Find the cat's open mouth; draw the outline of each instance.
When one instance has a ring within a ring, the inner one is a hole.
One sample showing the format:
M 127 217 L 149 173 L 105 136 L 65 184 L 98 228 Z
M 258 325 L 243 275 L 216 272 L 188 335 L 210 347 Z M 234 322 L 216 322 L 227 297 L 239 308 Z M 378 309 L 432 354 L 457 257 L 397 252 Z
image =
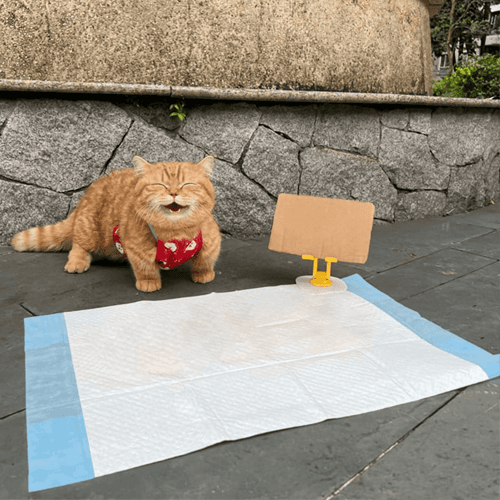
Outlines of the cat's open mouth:
M 178 204 L 174 202 L 174 203 L 164 206 L 168 209 L 173 212 L 178 212 L 187 207 Z

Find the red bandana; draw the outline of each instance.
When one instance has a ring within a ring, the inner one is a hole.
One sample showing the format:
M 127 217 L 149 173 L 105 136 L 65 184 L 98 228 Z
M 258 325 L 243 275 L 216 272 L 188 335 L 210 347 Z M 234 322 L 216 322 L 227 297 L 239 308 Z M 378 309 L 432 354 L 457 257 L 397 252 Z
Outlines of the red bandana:
M 162 240 L 157 239 L 157 245 L 156 262 L 164 269 L 172 269 L 186 262 L 195 256 L 201 249 L 203 244 L 202 234 L 200 230 L 194 239 L 173 239 L 166 242 Z M 118 234 L 118 230 L 119 226 L 116 226 L 113 231 L 113 240 L 119 252 L 126 258 L 126 255 L 120 241 Z

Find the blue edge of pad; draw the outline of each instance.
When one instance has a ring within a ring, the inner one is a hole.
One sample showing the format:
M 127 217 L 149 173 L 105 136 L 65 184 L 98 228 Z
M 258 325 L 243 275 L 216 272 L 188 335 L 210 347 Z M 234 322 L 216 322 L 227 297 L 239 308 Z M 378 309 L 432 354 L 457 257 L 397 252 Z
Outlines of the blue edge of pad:
M 25 319 L 26 391 L 29 480 L 29 491 L 37 491 L 82 481 L 95 477 L 67 334 L 64 313 Z M 444 351 L 480 366 L 491 379 L 500 375 L 500 355 L 493 355 L 421 317 L 418 313 L 407 308 L 370 285 L 359 275 L 355 274 L 344 279 L 349 291 L 372 303 L 426 341 Z
M 45 316 L 25 319 L 26 400 L 29 477 L 28 491 L 36 491 L 95 478 L 70 349 L 64 316 L 63 313 Z
M 500 376 L 500 354 L 493 355 L 473 344 L 429 321 L 421 317 L 420 314 L 410 309 L 378 290 L 367 282 L 360 276 L 356 274 L 342 280 L 348 285 L 348 291 L 353 293 L 370 302 L 399 322 L 421 338 L 437 348 L 480 366 L 490 379 Z

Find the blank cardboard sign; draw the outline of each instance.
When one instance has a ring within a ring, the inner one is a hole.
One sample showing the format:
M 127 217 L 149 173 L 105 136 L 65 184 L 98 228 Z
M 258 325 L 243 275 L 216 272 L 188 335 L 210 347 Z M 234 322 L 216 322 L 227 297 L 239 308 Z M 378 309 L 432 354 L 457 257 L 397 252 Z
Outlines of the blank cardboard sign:
M 340 261 L 354 263 L 365 263 L 368 257 L 375 208 L 372 203 L 346 200 L 287 194 L 280 194 L 277 203 L 269 245 L 269 250 L 299 255 L 308 254 L 318 258 L 332 257 Z

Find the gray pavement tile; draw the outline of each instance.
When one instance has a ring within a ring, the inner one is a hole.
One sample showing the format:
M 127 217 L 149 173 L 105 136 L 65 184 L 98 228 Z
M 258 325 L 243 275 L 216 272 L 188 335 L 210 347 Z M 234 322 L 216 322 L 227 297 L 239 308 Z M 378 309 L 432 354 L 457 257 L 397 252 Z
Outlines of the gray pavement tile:
M 462 242 L 456 245 L 455 248 L 479 255 L 493 258 L 500 261 L 500 230 L 496 230 L 488 234 Z
M 67 260 L 68 253 L 36 253 L 28 252 L 22 253 L 15 252 L 0 254 L 0 266 L 2 277 L 0 284 L 0 303 L 21 303 L 28 300 L 35 300 L 46 295 L 48 291 L 57 290 L 61 292 L 70 291 L 85 286 L 89 286 L 99 283 L 105 283 L 111 286 L 126 274 L 132 273 L 127 264 L 121 264 L 105 261 L 95 263 L 88 272 L 81 274 L 69 274 L 64 271 L 64 266 Z
M 301 258 L 301 256 L 276 252 L 268 249 L 269 237 L 263 237 L 253 240 L 227 240 L 223 242 L 221 258 L 221 264 L 229 277 L 234 277 L 238 279 L 244 279 L 250 275 L 251 279 L 264 284 L 256 286 L 266 286 L 282 284 L 294 284 L 297 276 L 312 275 L 312 262 Z M 364 277 L 371 275 L 372 273 L 362 268 L 358 269 L 348 263 L 332 263 L 331 273 L 334 277 L 342 278 L 357 273 Z M 319 269 L 323 270 L 324 262 L 320 260 Z
M 26 412 L 22 411 L 16 414 L 0 420 L 0 499 L 11 500 L 29 498 L 28 487 L 27 441 L 26 418 Z
M 0 418 L 14 413 L 25 408 L 25 375 L 24 352 L 24 326 L 23 322 L 24 318 L 32 316 L 20 306 L 14 305 L 7 308 L 0 309 Z
M 348 418 L 329 420 L 319 424 L 265 434 L 237 441 L 223 443 L 183 456 L 83 482 L 28 494 L 27 481 L 26 425 L 24 412 L 0 421 L 0 462 L 9 466 L 0 468 L 0 499 L 67 499 L 71 498 L 158 499 L 317 499 L 326 489 L 340 486 L 391 445 L 454 397 L 456 391 L 419 401 Z
M 268 238 L 256 240 L 223 240 L 221 256 L 216 267 L 216 277 L 214 281 L 204 285 L 196 284 L 191 281 L 190 264 L 185 264 L 176 269 L 162 273 L 162 290 L 150 294 L 137 291 L 132 270 L 125 264 L 117 265 L 104 261 L 93 264 L 87 272 L 80 275 L 69 275 L 63 271 L 60 265 L 66 259 L 65 254 L 19 254 L 6 256 L 3 262 L 8 262 L 10 276 L 0 287 L 0 305 L 6 301 L 22 303 L 28 310 L 37 315 L 41 315 L 94 308 L 127 303 L 143 300 L 163 300 L 174 298 L 286 284 L 294 284 L 297 276 L 312 274 L 312 262 L 303 260 L 298 256 L 273 252 L 267 249 Z M 345 264 L 333 265 L 332 276 L 343 277 L 356 273 L 363 275 L 367 273 L 356 270 Z M 19 256 L 24 256 L 27 261 L 22 273 L 18 271 L 20 264 Z M 31 279 L 26 276 L 24 271 L 32 274 Z
M 423 293 L 401 301 L 402 304 L 418 312 L 425 318 L 437 324 L 476 345 L 494 354 L 500 353 L 500 307 L 499 300 L 500 262 L 496 262 L 479 270 Z
M 492 229 L 481 227 L 456 223 L 448 218 L 440 218 L 436 219 L 426 219 L 381 226 L 374 226 L 372 233 L 369 256 L 367 262 L 362 265 L 353 265 L 353 267 L 363 269 L 367 272 L 381 272 L 443 249 L 447 247 L 454 246 L 467 240 L 490 233 Z
M 390 452 L 337 495 L 334 500 L 381 499 L 430 500 L 495 500 L 499 498 L 500 476 L 500 434 L 498 426 L 500 418 L 499 403 L 500 385 L 487 382 L 467 388 L 441 410 L 427 420 Z
M 500 229 L 500 203 L 478 209 L 472 212 L 454 215 L 449 217 L 454 222 L 460 224 L 469 224 L 496 229 Z
M 367 281 L 378 289 L 398 301 L 424 292 L 444 283 L 449 282 L 492 263 L 497 262 L 493 259 L 484 257 L 469 253 L 447 248 L 424 257 L 410 262 L 368 278 Z
M 144 294 L 135 290 L 133 274 L 127 264 L 96 263 L 83 275 L 69 275 L 62 271 L 68 254 L 17 254 L 8 247 L 0 247 L 0 308 L 8 328 L 3 329 L 2 351 L 7 353 L 7 375 L 0 371 L 0 380 L 8 380 L 10 399 L 0 415 L 0 463 L 7 466 L 0 467 L 0 498 L 229 498 L 318 498 L 333 492 L 405 435 L 409 436 L 366 473 L 369 478 L 396 451 L 401 450 L 397 460 L 401 473 L 397 498 L 413 499 L 405 491 L 417 491 L 420 483 L 409 477 L 414 474 L 425 482 L 427 462 L 419 461 L 416 473 L 411 468 L 415 446 L 402 447 L 447 409 L 446 403 L 458 393 L 453 392 L 413 403 L 366 414 L 220 444 L 188 455 L 65 487 L 27 494 L 26 415 L 20 408 L 24 402 L 24 363 L 22 318 L 29 315 L 19 304 L 38 314 L 84 309 L 143 300 L 154 300 L 293 283 L 298 275 L 311 274 L 311 263 L 296 256 L 272 252 L 267 249 L 268 237 L 255 240 L 224 240 L 215 282 L 203 286 L 191 283 L 189 265 L 163 274 L 163 289 L 158 293 Z M 356 266 L 340 263 L 332 266 L 332 274 L 341 278 L 357 272 L 367 279 L 377 272 L 400 266 L 400 272 L 408 272 L 424 291 L 401 302 L 427 318 L 491 352 L 500 352 L 498 341 L 498 290 L 500 263 L 494 263 L 460 277 L 456 277 L 480 263 L 490 262 L 481 252 L 490 247 L 472 241 L 492 234 L 496 218 L 491 219 L 491 206 L 473 218 L 457 216 L 374 227 L 368 265 Z M 460 475 L 454 477 L 455 489 L 460 491 L 472 484 L 463 470 L 464 462 L 455 461 L 455 449 L 470 453 L 456 445 L 456 434 L 460 433 L 462 413 L 448 411 L 448 420 L 439 427 L 440 451 L 434 448 L 435 458 L 430 478 L 448 478 L 456 469 Z M 467 432 L 475 437 L 476 449 L 489 443 L 490 429 L 498 430 L 498 421 L 475 419 L 469 413 Z M 490 481 L 497 476 L 480 462 L 478 476 Z M 389 287 L 402 278 L 387 272 L 385 276 Z M 456 271 L 458 275 L 442 274 L 450 282 L 438 284 L 442 268 L 443 272 Z M 444 407 L 412 433 L 412 429 L 440 408 Z M 449 460 L 441 459 L 439 453 L 458 465 L 449 471 Z M 386 486 L 379 480 L 372 483 L 375 490 Z M 390 496 L 357 497 L 379 500 Z M 374 276 L 371 283 L 384 291 Z M 457 265 L 458 253 L 467 255 Z M 493 415 L 493 408 L 485 411 L 485 415 Z M 411 488 L 404 489 L 407 476 Z M 434 433 L 426 440 L 434 443 Z M 352 484 L 340 494 L 350 492 Z M 426 498 L 440 498 L 434 494 Z
M 65 312 L 82 310 L 131 303 L 144 300 L 151 301 L 199 295 L 214 291 L 213 285 L 209 284 L 205 285 L 196 284 L 191 281 L 189 268 L 184 267 L 183 269 L 177 269 L 169 272 L 170 280 L 163 278 L 163 287 L 160 291 L 152 293 L 139 292 L 135 287 L 135 280 L 131 269 L 123 269 L 112 281 L 106 282 L 101 281 L 87 286 L 83 286 L 70 290 L 60 291 L 57 286 L 45 286 L 45 293 L 34 297 L 28 297 L 21 305 L 37 316 Z M 91 268 L 88 272 L 97 273 L 101 271 Z

